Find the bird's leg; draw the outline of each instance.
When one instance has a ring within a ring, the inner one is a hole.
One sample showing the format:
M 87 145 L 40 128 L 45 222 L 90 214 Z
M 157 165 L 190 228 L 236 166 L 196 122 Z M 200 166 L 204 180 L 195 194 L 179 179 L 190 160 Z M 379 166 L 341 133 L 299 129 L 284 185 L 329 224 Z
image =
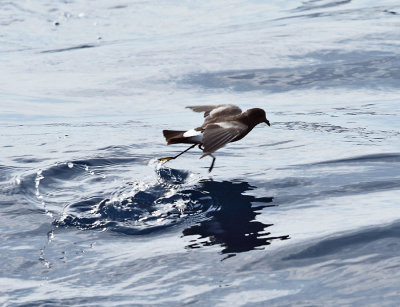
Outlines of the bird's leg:
M 166 157 L 157 159 L 160 161 L 168 161 L 174 159 L 175 159 L 183 154 L 196 146 L 198 144 L 194 144 L 192 145 L 188 148 L 175 156 L 171 157 Z
M 208 171 L 210 173 L 213 169 L 216 158 L 211 154 L 208 155 L 212 157 L 212 159 L 213 159 Z
M 208 172 L 211 172 L 213 169 L 216 158 L 211 154 L 209 154 L 208 155 L 212 157 L 212 159 L 213 159 L 211 164 L 208 170 Z M 198 146 L 200 150 L 202 150 L 204 153 L 204 146 L 203 148 L 202 144 L 199 144 Z M 201 158 L 202 158 L 207 155 L 208 154 L 204 154 L 204 155 L 201 156 Z

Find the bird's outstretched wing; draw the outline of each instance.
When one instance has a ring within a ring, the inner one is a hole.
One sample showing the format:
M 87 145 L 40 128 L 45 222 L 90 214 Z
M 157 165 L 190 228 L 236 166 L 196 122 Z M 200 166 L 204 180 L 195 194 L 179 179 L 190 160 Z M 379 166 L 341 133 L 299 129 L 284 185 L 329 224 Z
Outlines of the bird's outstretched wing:
M 212 153 L 222 147 L 236 138 L 243 133 L 247 129 L 246 125 L 240 123 L 228 122 L 222 122 L 218 123 L 208 124 L 205 128 L 202 141 L 203 149 L 204 154 L 201 157 L 201 158 Z
M 189 106 L 185 107 L 188 108 L 196 112 L 204 112 L 204 117 L 207 118 L 215 118 L 221 116 L 232 116 L 237 115 L 242 113 L 242 110 L 238 107 L 234 105 L 226 104 L 222 104 L 224 105 L 209 105 Z

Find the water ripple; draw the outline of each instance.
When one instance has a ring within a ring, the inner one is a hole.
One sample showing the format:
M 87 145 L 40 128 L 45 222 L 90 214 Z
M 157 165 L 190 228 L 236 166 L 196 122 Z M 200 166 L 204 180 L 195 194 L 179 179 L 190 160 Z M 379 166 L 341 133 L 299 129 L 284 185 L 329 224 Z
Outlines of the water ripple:
M 334 66 L 330 65 L 316 65 L 304 67 L 297 67 L 293 69 L 286 68 L 278 69 L 254 69 L 195 74 L 187 77 L 185 82 L 196 84 L 208 88 L 229 88 L 238 91 L 242 91 L 265 90 L 273 92 L 282 92 L 304 88 L 335 88 L 340 87 L 345 88 L 358 87 L 356 88 L 374 87 L 378 84 L 381 86 L 396 88 L 400 77 L 400 58 L 396 55 L 384 53 L 376 53 L 368 56 L 369 58 L 363 61 L 348 62 L 344 63 L 338 61 Z M 317 55 L 315 53 L 308 55 L 314 58 L 318 56 L 323 57 L 326 50 Z M 348 58 L 347 54 L 340 54 L 339 59 Z M 385 80 L 384 84 L 381 80 Z
M 145 163 L 145 159 L 134 157 L 125 157 L 121 158 L 102 158 L 78 159 L 53 165 L 22 177 L 20 184 L 14 188 L 16 193 L 25 195 L 30 201 L 36 204 L 39 212 L 44 212 L 53 219 L 53 225 L 59 229 L 72 227 L 82 230 L 95 230 L 108 231 L 128 235 L 143 235 L 168 231 L 172 226 L 181 228 L 182 234 L 191 239 L 186 248 L 197 248 L 213 245 L 222 246 L 222 253 L 236 253 L 265 247 L 275 240 L 284 240 L 289 238 L 288 234 L 274 235 L 266 229 L 273 224 L 264 224 L 256 218 L 263 208 L 274 206 L 272 197 L 256 197 L 245 194 L 255 188 L 244 180 L 224 181 L 216 181 L 209 179 L 199 179 L 190 172 L 158 166 L 155 167 L 155 176 L 126 182 L 115 182 L 112 186 L 109 178 L 117 178 L 114 173 L 125 164 L 136 167 Z M 104 190 L 104 184 L 108 185 L 108 190 Z M 99 176 L 107 172 L 107 176 Z
M 58 53 L 62 52 L 78 50 L 82 49 L 93 48 L 97 46 L 93 44 L 81 44 L 83 45 L 79 45 L 70 47 L 55 49 L 41 51 L 40 53 Z
M 320 241 L 314 245 L 312 245 L 296 253 L 291 254 L 286 257 L 282 258 L 282 260 L 296 260 L 326 256 L 331 255 L 347 248 L 353 248 L 358 245 L 364 245 L 379 240 L 390 238 L 400 238 L 400 223 L 395 223 L 395 224 L 383 227 L 377 227 L 368 229 L 355 233 L 348 233 L 332 238 L 327 238 Z
M 236 253 L 250 250 L 268 245 L 275 240 L 282 240 L 289 239 L 288 235 L 274 236 L 269 232 L 265 230 L 273 224 L 264 224 L 255 220 L 259 210 L 272 205 L 273 197 L 255 197 L 244 193 L 254 188 L 246 182 L 240 181 L 224 181 L 202 180 L 193 185 L 188 185 L 190 173 L 162 167 L 158 172 L 158 182 L 151 184 L 131 183 L 116 193 L 113 198 L 107 198 L 95 197 L 73 203 L 64 208 L 64 214 L 53 222 L 58 227 L 76 227 L 83 230 L 97 229 L 108 230 L 129 235 L 142 235 L 164 230 L 169 227 L 179 225 L 189 225 L 183 231 L 183 235 L 193 237 L 190 241 L 188 248 L 199 248 L 203 246 L 218 245 L 223 246 L 222 253 Z

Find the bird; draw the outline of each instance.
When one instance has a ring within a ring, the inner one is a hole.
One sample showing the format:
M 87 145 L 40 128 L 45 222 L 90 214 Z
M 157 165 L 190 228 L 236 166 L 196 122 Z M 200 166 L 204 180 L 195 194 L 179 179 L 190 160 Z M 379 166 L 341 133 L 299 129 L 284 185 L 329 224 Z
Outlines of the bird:
M 230 104 L 221 104 L 219 105 L 207 105 L 187 106 L 186 108 L 190 109 L 195 112 L 204 113 L 204 121 L 202 125 L 196 128 L 188 130 L 163 130 L 163 134 L 167 142 L 167 145 L 176 144 L 192 144 L 189 148 L 172 157 L 159 158 L 158 160 L 165 162 L 175 159 L 196 146 L 204 152 L 200 158 L 207 156 L 212 157 L 212 162 L 208 170 L 210 172 L 213 170 L 216 158 L 212 153 L 229 143 L 238 141 L 244 137 L 256 126 L 261 123 L 265 123 L 270 127 L 270 123 L 266 117 L 266 112 L 260 108 L 251 108 L 244 112 L 237 106 Z

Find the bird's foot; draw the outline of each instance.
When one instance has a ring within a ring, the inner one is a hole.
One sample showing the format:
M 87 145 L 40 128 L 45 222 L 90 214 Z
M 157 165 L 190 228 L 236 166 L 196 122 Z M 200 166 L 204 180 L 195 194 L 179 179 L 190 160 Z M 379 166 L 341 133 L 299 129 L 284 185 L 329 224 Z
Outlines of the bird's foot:
M 173 157 L 166 157 L 162 158 L 159 158 L 158 161 L 165 162 L 169 161 L 175 158 Z

